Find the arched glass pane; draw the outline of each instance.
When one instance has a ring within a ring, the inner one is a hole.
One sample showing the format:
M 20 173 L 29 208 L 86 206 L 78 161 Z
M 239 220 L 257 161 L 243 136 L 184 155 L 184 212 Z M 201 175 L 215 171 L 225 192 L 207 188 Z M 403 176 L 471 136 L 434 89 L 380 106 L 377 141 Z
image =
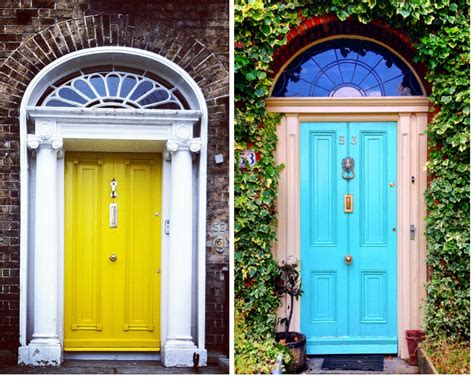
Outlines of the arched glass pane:
M 118 89 L 120 81 L 120 77 L 119 76 L 114 74 L 115 75 L 109 75 L 106 80 L 107 80 L 107 84 L 109 91 L 109 95 L 113 97 L 117 96 Z
M 123 108 L 134 109 L 138 108 L 151 109 L 190 109 L 185 100 L 176 88 L 170 88 L 159 82 L 159 78 L 147 76 L 145 71 L 142 75 L 136 73 L 130 73 L 113 68 L 106 71 L 88 69 L 84 72 L 78 72 L 76 76 L 57 87 L 51 86 L 39 105 L 44 105 L 56 107 L 112 108 Z
M 281 74 L 275 85 L 272 96 L 277 97 L 327 97 L 398 96 L 419 96 L 423 94 L 420 85 L 410 68 L 396 55 L 382 46 L 370 41 L 363 40 L 342 38 L 329 41 L 316 45 L 306 50 L 296 57 Z
M 99 95 L 104 97 L 107 96 L 104 79 L 102 76 L 98 75 L 95 75 L 90 78 L 90 81 L 92 85 Z
M 60 89 L 59 94 L 61 98 L 77 103 L 81 104 L 85 104 L 87 100 L 78 94 L 74 89 L 66 87 L 67 88 L 64 88 Z
M 136 100 L 152 90 L 154 86 L 153 85 L 150 81 L 142 81 L 137 87 L 133 93 L 130 97 L 131 100 Z
M 168 92 L 161 89 L 154 91 L 148 95 L 139 102 L 140 105 L 144 106 L 165 101 L 169 99 L 170 95 Z
M 57 107 L 76 107 L 76 105 L 74 105 L 58 100 L 50 100 L 45 103 L 46 106 Z
M 85 80 L 81 79 L 73 81 L 73 87 L 75 88 L 81 93 L 90 99 L 92 99 L 96 97 L 96 96 L 90 86 Z

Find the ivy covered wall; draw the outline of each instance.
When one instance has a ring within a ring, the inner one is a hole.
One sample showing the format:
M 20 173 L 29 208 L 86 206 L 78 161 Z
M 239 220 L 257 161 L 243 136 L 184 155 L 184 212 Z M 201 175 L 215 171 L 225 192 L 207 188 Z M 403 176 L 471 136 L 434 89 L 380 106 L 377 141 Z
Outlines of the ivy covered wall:
M 361 0 L 335 0 L 324 2 L 305 0 L 289 0 L 284 2 L 276 0 L 236 0 L 235 5 L 235 144 L 236 163 L 241 152 L 251 146 L 261 158 L 255 166 L 235 170 L 235 297 L 236 323 L 235 364 L 237 372 L 268 372 L 281 348 L 273 343 L 277 307 L 280 302 L 274 291 L 277 268 L 270 249 L 276 237 L 275 227 L 277 220 L 275 201 L 278 194 L 278 178 L 281 167 L 277 167 L 274 158 L 277 140 L 276 131 L 279 115 L 266 113 L 265 106 L 274 73 L 276 52 L 289 43 L 309 19 L 320 16 L 322 20 L 329 17 L 358 22 L 369 27 L 383 22 L 403 38 L 400 42 L 414 45 L 414 64 L 424 68 L 424 79 L 429 85 L 432 117 L 426 132 L 429 140 L 429 160 L 427 167 L 431 181 L 426 196 L 427 210 L 426 229 L 428 245 L 428 264 L 431 268 L 431 280 L 428 284 L 425 314 L 425 328 L 430 337 L 469 340 L 469 2 L 442 0 Z

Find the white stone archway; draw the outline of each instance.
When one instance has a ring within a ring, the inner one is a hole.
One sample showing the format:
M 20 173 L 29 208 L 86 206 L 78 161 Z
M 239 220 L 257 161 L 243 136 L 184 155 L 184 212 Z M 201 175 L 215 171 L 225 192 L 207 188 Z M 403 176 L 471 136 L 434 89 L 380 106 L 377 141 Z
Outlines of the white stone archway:
M 205 99 L 195 81 L 179 66 L 154 53 L 128 47 L 98 47 L 70 53 L 47 66 L 35 77 L 26 90 L 20 109 L 21 189 L 20 294 L 20 336 L 19 363 L 34 365 L 59 365 L 63 358 L 63 290 L 64 286 L 63 263 L 63 194 L 64 190 L 63 163 L 63 150 L 124 151 L 163 152 L 163 221 L 170 220 L 170 231 L 167 235 L 163 224 L 161 331 L 162 340 L 161 357 L 165 366 L 193 366 L 193 353 L 200 354 L 200 366 L 207 363 L 207 353 L 204 346 L 205 324 L 205 278 L 207 111 Z M 113 64 L 149 70 L 178 88 L 190 106 L 190 110 L 100 109 L 37 107 L 38 101 L 51 83 L 82 67 L 99 64 Z M 28 153 L 28 149 L 36 151 L 36 160 Z M 193 154 L 199 154 L 199 159 L 193 159 Z

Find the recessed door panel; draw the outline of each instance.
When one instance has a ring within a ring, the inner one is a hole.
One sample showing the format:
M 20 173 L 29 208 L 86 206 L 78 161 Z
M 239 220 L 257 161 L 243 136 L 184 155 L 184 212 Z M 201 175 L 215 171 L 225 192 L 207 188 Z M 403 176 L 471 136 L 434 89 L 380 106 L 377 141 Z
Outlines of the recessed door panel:
M 160 273 L 161 159 L 159 154 L 79 153 L 67 152 L 66 157 L 65 186 L 65 228 L 66 232 L 65 253 L 65 350 L 134 350 L 155 351 L 160 349 Z
M 141 330 L 152 330 L 159 326 L 154 323 L 155 304 L 159 304 L 159 294 L 155 290 L 159 276 L 157 272 L 160 265 L 158 257 L 152 253 L 157 249 L 157 237 L 153 232 L 153 227 L 156 222 L 155 212 L 149 212 L 153 209 L 154 197 L 147 195 L 155 192 L 153 177 L 155 168 L 153 161 L 128 160 L 125 165 L 126 187 L 127 198 L 123 214 L 123 222 L 127 232 L 125 236 L 125 278 L 123 296 L 125 302 L 124 306 L 125 314 L 124 330 L 134 331 Z M 149 270 L 150 266 L 156 270 Z
M 101 160 L 74 160 L 68 163 L 68 170 L 72 171 L 71 183 L 73 187 L 72 192 L 78 194 L 72 199 L 66 195 L 66 199 L 75 210 L 79 209 L 83 211 L 71 213 L 69 222 L 75 223 L 77 227 L 66 232 L 70 235 L 69 249 L 72 253 L 68 258 L 67 263 L 68 273 L 71 278 L 70 285 L 67 289 L 68 295 L 77 299 L 71 310 L 71 329 L 76 330 L 102 330 L 100 302 L 102 280 L 101 271 L 100 253 L 102 241 L 101 236 L 97 231 L 101 226 L 101 214 L 103 210 L 101 205 L 103 166 Z
M 337 229 L 335 223 L 337 222 L 335 196 L 336 196 L 335 166 L 326 164 L 336 160 L 336 156 L 337 151 L 336 146 L 336 133 L 315 133 L 311 135 L 310 156 L 310 170 L 314 173 L 310 185 L 310 191 L 313 196 L 310 197 L 311 218 L 310 224 L 312 246 L 335 246 Z
M 301 300 L 301 329 L 308 339 L 307 350 L 309 354 L 368 353 L 397 353 L 396 284 L 396 124 L 387 122 L 373 123 L 301 123 L 301 264 L 304 295 Z

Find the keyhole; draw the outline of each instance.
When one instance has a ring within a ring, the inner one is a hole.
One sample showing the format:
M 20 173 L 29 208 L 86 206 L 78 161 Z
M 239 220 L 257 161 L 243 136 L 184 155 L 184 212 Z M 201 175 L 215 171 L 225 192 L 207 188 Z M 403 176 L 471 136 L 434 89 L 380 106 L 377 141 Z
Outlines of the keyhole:
M 110 184 L 111 186 L 111 195 L 109 195 L 113 198 L 116 198 L 117 196 L 116 190 L 117 184 L 116 180 L 114 179 L 113 178 Z

